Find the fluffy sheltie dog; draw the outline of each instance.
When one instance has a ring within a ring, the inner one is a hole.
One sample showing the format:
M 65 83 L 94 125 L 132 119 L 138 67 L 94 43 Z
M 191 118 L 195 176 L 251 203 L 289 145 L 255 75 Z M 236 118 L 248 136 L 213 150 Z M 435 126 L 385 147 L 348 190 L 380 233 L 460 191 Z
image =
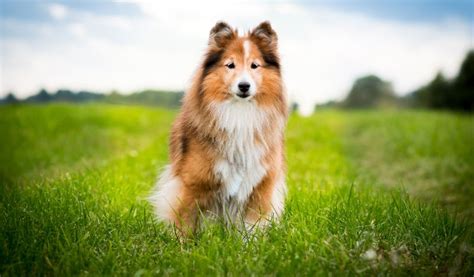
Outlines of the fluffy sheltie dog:
M 219 22 L 211 29 L 208 48 L 202 63 L 197 71 L 190 88 L 185 95 L 180 113 L 172 128 L 170 142 L 170 164 L 161 175 L 155 190 L 150 198 L 159 219 L 171 223 L 186 233 L 195 231 L 203 217 L 222 218 L 227 222 L 247 227 L 265 225 L 270 219 L 276 219 L 282 214 L 286 192 L 284 150 L 284 129 L 287 117 L 287 102 L 280 71 L 280 63 L 277 47 L 277 36 L 269 22 L 263 22 L 244 36 L 239 36 L 236 29 L 223 22 Z

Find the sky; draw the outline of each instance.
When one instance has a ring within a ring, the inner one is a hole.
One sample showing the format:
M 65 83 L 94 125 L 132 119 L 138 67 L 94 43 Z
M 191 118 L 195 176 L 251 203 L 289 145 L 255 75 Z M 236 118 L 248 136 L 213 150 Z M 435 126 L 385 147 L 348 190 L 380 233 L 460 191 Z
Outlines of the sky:
M 439 70 L 449 77 L 455 76 L 468 50 L 474 48 L 474 1 L 436 0 L 423 0 L 299 1 L 295 0 L 279 1 L 149 1 L 121 2 L 98 1 L 0 0 L 0 98 L 11 92 L 21 98 L 34 94 L 41 88 L 53 91 L 61 88 L 107 92 L 114 90 L 127 93 L 149 88 L 176 90 L 186 89 L 206 49 L 209 31 L 218 20 L 223 20 L 243 32 L 268 19 L 279 36 L 279 46 L 284 79 L 290 99 L 299 103 L 303 113 L 312 112 L 315 103 L 344 99 L 356 78 L 372 73 L 392 83 L 397 94 L 403 95 L 430 81 Z

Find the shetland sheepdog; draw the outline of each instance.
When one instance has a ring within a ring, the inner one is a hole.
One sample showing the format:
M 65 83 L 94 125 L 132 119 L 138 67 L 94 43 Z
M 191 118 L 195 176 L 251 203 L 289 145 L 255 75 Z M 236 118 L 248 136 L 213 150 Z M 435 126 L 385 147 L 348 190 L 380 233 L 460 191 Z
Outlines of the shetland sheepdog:
M 219 218 L 247 229 L 257 226 L 265 226 L 269 221 L 278 219 L 283 211 L 286 192 L 284 146 L 284 132 L 288 111 L 286 95 L 282 81 L 280 69 L 280 60 L 277 47 L 277 35 L 267 20 L 241 37 L 236 29 L 232 29 L 227 23 L 219 22 L 211 29 L 207 50 L 202 63 L 196 72 L 190 87 L 183 99 L 181 110 L 171 129 L 169 164 L 159 178 L 155 189 L 150 198 L 158 219 L 170 223 L 187 234 L 196 231 L 204 218 Z

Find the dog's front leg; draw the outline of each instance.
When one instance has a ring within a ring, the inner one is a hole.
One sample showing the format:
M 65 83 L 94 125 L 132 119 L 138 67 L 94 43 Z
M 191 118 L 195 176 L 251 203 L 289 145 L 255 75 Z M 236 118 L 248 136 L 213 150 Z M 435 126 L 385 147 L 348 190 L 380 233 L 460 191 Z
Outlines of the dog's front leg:
M 271 220 L 278 220 L 283 211 L 286 192 L 286 186 L 283 175 L 280 172 L 276 171 L 270 171 L 253 191 L 246 207 L 245 218 L 245 222 L 247 229 L 252 229 L 256 227 L 267 225 Z

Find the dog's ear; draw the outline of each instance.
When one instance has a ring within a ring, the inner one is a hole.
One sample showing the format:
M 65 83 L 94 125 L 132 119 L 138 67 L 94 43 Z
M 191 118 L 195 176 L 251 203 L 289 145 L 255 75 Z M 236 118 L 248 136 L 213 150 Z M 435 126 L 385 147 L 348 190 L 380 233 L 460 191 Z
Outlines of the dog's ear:
M 250 38 L 260 45 L 266 47 L 270 47 L 274 49 L 276 49 L 278 40 L 276 32 L 273 30 L 269 21 L 265 21 L 261 23 L 250 33 Z
M 218 48 L 222 48 L 226 46 L 228 42 L 235 38 L 236 37 L 236 33 L 227 23 L 220 21 L 218 22 L 217 22 L 215 26 L 211 29 L 209 39 L 209 44 L 210 46 L 214 46 Z
M 278 53 L 277 48 L 277 44 L 278 40 L 276 32 L 272 29 L 271 24 L 267 21 L 263 21 L 265 22 L 260 23 L 257 27 L 250 32 L 249 36 L 252 41 L 257 45 L 262 54 L 264 60 L 268 67 L 272 67 L 278 69 L 280 68 L 280 62 Z

